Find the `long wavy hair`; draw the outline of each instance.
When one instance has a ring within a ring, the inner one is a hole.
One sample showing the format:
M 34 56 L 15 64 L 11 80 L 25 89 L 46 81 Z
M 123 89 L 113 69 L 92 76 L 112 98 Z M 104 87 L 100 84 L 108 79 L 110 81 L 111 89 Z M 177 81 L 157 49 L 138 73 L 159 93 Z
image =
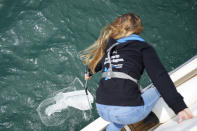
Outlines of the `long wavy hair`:
M 132 13 L 128 13 L 118 17 L 111 23 L 107 25 L 102 29 L 98 38 L 94 43 L 80 53 L 81 54 L 80 56 L 83 60 L 84 64 L 88 66 L 88 67 L 91 71 L 91 73 L 95 74 L 95 68 L 98 63 L 102 58 L 104 55 L 104 51 L 106 47 L 107 41 L 109 38 L 120 39 L 120 38 L 128 36 L 132 34 L 139 34 L 142 32 L 143 28 L 141 21 L 141 19 L 136 15 Z

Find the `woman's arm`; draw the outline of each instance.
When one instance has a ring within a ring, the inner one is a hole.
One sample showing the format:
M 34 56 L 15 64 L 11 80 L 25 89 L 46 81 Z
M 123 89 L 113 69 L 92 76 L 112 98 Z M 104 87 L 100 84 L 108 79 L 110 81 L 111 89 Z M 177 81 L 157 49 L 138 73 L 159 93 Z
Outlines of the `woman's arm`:
M 185 112 L 184 108 L 185 109 L 189 110 L 186 105 L 184 101 L 183 102 L 183 97 L 178 93 L 173 83 L 168 74 L 168 73 L 162 64 L 156 52 L 152 46 L 147 46 L 149 47 L 145 48 L 142 50 L 143 58 L 144 65 L 147 72 L 153 83 L 158 90 L 165 101 L 172 110 L 177 114 L 179 114 L 179 122 L 181 118 L 186 116 Z M 191 112 L 188 114 L 191 115 Z
M 87 67 L 87 72 L 85 74 L 85 80 L 90 80 L 90 79 L 93 74 L 89 68 L 87 66 L 86 69 Z M 95 72 L 97 73 L 98 72 L 102 69 L 102 65 L 101 61 L 100 61 L 95 68 Z

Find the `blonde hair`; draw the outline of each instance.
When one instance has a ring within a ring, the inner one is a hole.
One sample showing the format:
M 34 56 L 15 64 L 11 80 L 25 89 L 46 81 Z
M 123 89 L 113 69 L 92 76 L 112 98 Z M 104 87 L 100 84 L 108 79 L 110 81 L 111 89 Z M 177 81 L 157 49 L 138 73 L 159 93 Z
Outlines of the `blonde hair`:
M 82 51 L 80 56 L 83 60 L 84 64 L 88 66 L 88 67 L 91 71 L 91 73 L 95 74 L 95 68 L 99 61 L 101 60 L 104 55 L 104 50 L 106 47 L 107 40 L 110 38 L 118 39 L 124 37 L 128 36 L 132 34 L 139 34 L 142 32 L 143 28 L 142 24 L 141 23 L 141 19 L 136 15 L 132 13 L 127 13 L 116 18 L 112 23 L 107 25 L 102 29 L 100 34 L 97 40 L 91 45 L 86 49 Z

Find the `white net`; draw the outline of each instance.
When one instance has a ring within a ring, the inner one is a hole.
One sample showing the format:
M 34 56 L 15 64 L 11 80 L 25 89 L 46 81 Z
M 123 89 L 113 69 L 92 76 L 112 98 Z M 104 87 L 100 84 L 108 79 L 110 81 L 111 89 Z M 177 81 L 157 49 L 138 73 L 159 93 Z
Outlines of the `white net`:
M 42 103 L 38 106 L 37 111 L 39 115 L 42 122 L 47 126 L 57 126 L 65 122 L 65 120 L 73 120 L 80 117 L 86 120 L 88 120 L 87 114 L 86 110 L 91 110 L 92 106 L 91 107 L 91 103 L 93 103 L 93 97 L 89 91 L 87 96 L 84 90 L 76 90 L 79 89 L 83 89 L 84 87 L 83 83 L 77 78 L 75 78 L 75 79 L 71 85 L 67 87 L 56 92 L 50 97 L 41 102 Z

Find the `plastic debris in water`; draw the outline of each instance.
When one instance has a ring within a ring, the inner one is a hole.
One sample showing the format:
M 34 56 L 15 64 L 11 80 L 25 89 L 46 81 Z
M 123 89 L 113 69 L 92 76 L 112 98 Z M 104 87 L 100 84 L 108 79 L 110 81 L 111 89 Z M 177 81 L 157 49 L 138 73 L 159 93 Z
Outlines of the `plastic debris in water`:
M 87 115 L 85 111 L 91 110 L 92 106 L 91 107 L 91 103 L 93 103 L 93 97 L 89 91 L 87 96 L 84 90 L 76 90 L 80 88 L 83 89 L 84 87 L 83 83 L 77 78 L 75 78 L 74 82 L 69 86 L 56 92 L 50 97 L 41 102 L 42 103 L 38 106 L 37 111 L 39 115 L 42 122 L 47 126 L 56 126 L 61 124 L 65 122 L 64 121 L 69 119 L 69 120 L 73 119 L 84 118 L 85 120 L 89 120 L 87 118 Z

